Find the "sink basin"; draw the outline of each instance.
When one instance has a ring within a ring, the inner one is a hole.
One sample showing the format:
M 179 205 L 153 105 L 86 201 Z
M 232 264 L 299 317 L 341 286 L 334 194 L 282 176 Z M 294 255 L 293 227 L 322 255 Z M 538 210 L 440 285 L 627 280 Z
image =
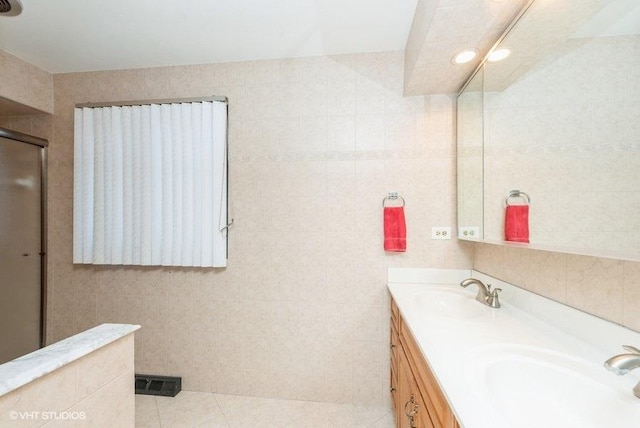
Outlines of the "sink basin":
M 506 310 L 503 308 L 491 308 L 475 300 L 475 293 L 472 294 L 461 288 L 460 289 L 440 287 L 434 286 L 432 289 L 423 291 L 415 297 L 415 302 L 420 311 L 423 315 L 434 315 L 440 317 L 459 319 L 477 319 L 483 317 L 493 318 L 506 315 Z
M 595 363 L 541 348 L 513 345 L 488 348 L 468 359 L 467 374 L 483 396 L 491 401 L 497 416 L 503 417 L 512 425 L 521 428 L 560 427 L 590 428 L 613 427 L 637 427 L 640 420 L 640 400 L 634 397 L 631 390 L 635 381 L 616 376 L 605 370 L 601 362 Z
M 434 290 L 425 291 L 415 297 L 415 299 L 420 308 L 430 313 L 452 318 L 474 318 L 482 316 L 486 313 L 481 303 L 475 300 L 475 298 L 462 291 L 452 290 L 440 288 L 434 288 Z

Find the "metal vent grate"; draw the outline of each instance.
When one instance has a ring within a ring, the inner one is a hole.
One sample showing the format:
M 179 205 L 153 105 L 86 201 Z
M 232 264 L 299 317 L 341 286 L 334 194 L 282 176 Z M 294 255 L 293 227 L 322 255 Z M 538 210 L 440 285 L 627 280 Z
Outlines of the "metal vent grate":
M 136 374 L 135 377 L 135 394 L 156 395 L 174 397 L 181 391 L 181 377 L 163 376 L 154 375 Z

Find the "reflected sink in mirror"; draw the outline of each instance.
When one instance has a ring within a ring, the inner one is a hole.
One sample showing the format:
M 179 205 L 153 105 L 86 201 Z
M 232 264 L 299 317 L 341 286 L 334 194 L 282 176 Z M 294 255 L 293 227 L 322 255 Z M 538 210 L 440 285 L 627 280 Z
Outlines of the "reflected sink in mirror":
M 492 319 L 506 316 L 508 309 L 502 308 L 491 308 L 475 300 L 475 293 L 470 293 L 462 288 L 456 289 L 434 286 L 432 289 L 423 291 L 415 297 L 415 302 L 423 315 L 443 317 L 450 319 L 459 319 L 480 320 L 484 318 Z
M 522 428 L 534 428 L 556 426 L 582 428 L 597 428 L 610 426 L 623 427 L 637 427 L 640 420 L 640 400 L 634 397 L 631 391 L 635 381 L 614 376 L 603 368 L 601 362 L 595 363 L 546 349 L 515 345 L 496 345 L 475 354 L 467 360 L 466 374 L 484 397 L 492 402 L 498 415 Z

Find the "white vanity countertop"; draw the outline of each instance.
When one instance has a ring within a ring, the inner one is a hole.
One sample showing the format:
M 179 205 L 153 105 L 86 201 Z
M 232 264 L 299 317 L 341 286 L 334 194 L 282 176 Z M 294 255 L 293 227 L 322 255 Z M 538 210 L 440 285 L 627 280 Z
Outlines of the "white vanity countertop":
M 466 270 L 390 269 L 388 288 L 462 427 L 469 428 L 513 428 L 590 427 L 613 426 L 618 428 L 638 426 L 640 418 L 640 399 L 633 397 L 632 388 L 640 379 L 640 369 L 619 377 L 603 368 L 604 360 L 624 352 L 620 346 L 626 344 L 640 347 L 640 334 L 477 272 Z M 477 286 L 472 284 L 466 290 L 459 286 L 459 280 L 474 277 L 503 290 L 500 296 L 501 308 L 494 309 L 475 301 Z
M 0 397 L 30 382 L 56 370 L 139 329 L 139 325 L 119 324 L 104 324 L 100 325 L 8 362 L 0 365 Z

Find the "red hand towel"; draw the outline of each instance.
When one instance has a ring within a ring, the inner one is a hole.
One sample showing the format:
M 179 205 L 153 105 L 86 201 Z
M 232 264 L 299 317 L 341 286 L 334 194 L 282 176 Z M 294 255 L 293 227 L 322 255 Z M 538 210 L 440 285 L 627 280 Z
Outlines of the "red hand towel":
M 529 205 L 509 205 L 506 207 L 505 220 L 505 241 L 529 243 L 529 223 L 528 219 L 529 215 Z
M 384 207 L 384 251 L 401 252 L 406 252 L 406 227 L 403 207 Z

